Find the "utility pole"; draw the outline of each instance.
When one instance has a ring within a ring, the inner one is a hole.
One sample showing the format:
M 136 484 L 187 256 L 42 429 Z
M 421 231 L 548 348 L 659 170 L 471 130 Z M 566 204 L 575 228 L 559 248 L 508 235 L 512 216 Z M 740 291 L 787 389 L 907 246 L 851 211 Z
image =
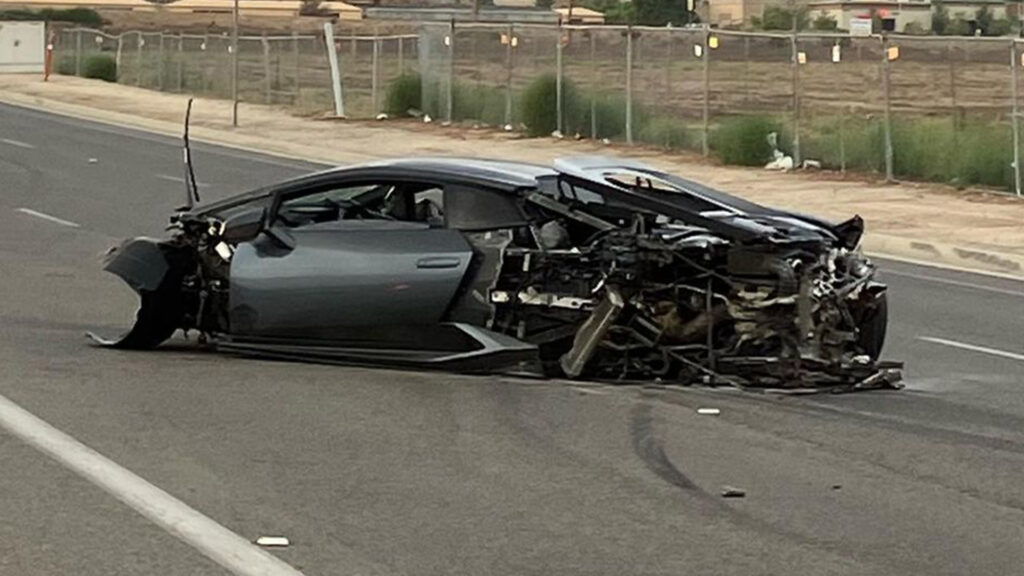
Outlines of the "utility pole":
M 239 0 L 234 0 L 233 4 L 232 23 L 231 51 L 232 61 L 232 79 L 231 83 L 232 91 L 232 126 L 238 127 L 238 76 L 239 72 L 238 55 L 238 37 L 239 15 Z

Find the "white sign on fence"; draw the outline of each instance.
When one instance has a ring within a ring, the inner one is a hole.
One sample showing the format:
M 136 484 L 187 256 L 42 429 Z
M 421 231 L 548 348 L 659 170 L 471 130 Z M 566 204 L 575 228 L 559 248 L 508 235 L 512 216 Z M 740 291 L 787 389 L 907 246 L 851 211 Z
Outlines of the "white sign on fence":
M 45 46 L 45 22 L 0 21 L 0 73 L 40 73 L 44 72 Z
M 872 18 L 851 18 L 850 23 L 850 36 L 870 36 L 872 32 Z

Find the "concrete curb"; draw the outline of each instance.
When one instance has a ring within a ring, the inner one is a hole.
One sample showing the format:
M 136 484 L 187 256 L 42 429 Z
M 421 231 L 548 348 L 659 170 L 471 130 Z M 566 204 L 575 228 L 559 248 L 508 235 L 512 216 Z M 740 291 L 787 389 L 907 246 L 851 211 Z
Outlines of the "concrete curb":
M 984 248 L 959 246 L 945 243 L 880 234 L 873 234 L 867 232 L 862 242 L 863 249 L 869 255 L 946 268 L 980 273 L 1024 281 L 1024 255 L 1007 253 Z
M 1014 254 L 983 248 L 951 245 L 942 242 L 873 233 L 869 231 L 862 242 L 864 251 L 869 255 L 927 265 L 1004 277 L 1024 281 L 1024 255 Z M 193 125 L 192 134 L 195 141 L 218 145 L 245 151 L 307 162 L 316 162 L 333 165 L 368 161 L 386 158 L 385 154 L 334 155 L 324 153 L 323 148 L 273 140 L 261 137 Z M 182 128 L 181 124 L 115 112 L 33 96 L 0 90 L 0 102 L 44 112 L 102 123 L 122 128 L 142 130 L 173 137 L 180 137 Z

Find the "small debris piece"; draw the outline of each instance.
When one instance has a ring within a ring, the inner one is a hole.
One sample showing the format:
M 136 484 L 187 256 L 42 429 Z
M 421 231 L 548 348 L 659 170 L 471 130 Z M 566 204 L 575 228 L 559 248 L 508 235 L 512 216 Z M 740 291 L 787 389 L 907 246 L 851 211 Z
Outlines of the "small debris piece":
M 376 120 L 380 121 L 385 120 L 386 120 L 390 117 L 385 113 L 381 113 L 376 116 Z
M 720 415 L 720 409 L 716 408 L 698 408 L 696 412 L 700 415 L 711 415 L 715 416 Z
M 832 490 L 840 490 L 842 487 L 843 486 L 839 484 L 835 484 L 831 486 Z
M 423 122 L 426 123 L 431 123 L 432 121 L 432 119 L 430 115 L 429 114 L 425 114 L 423 117 Z
M 286 547 L 290 545 L 288 538 L 281 536 L 262 536 L 256 539 L 255 543 L 260 546 L 269 547 Z
M 560 130 L 556 130 L 551 133 L 552 138 L 560 139 L 565 138 L 563 134 Z
M 807 169 L 821 169 L 822 165 L 820 161 L 811 159 L 807 159 L 802 162 L 802 168 Z
M 505 130 L 503 131 L 509 132 L 513 131 L 513 126 L 510 124 L 505 124 L 503 128 Z
M 89 164 L 94 164 L 98 163 L 98 159 L 96 158 L 89 158 L 88 161 Z
M 745 490 L 739 488 L 728 486 L 724 486 L 722 490 L 721 496 L 724 498 L 744 498 L 746 494 Z

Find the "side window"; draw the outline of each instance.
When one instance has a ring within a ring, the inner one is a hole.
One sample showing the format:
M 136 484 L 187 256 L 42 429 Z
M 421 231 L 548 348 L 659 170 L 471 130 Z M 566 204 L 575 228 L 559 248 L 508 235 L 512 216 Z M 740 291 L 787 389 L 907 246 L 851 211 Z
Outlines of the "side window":
M 515 227 L 525 225 L 525 219 L 517 203 L 517 196 L 513 193 L 460 185 L 449 185 L 445 187 L 446 213 L 448 227 L 463 230 L 480 230 Z
M 444 225 L 444 193 L 441 187 L 430 183 L 418 182 L 374 182 L 333 186 L 324 186 L 293 193 L 284 198 L 277 212 L 277 219 L 287 226 L 295 228 L 344 220 L 387 220 L 424 223 L 437 227 Z

